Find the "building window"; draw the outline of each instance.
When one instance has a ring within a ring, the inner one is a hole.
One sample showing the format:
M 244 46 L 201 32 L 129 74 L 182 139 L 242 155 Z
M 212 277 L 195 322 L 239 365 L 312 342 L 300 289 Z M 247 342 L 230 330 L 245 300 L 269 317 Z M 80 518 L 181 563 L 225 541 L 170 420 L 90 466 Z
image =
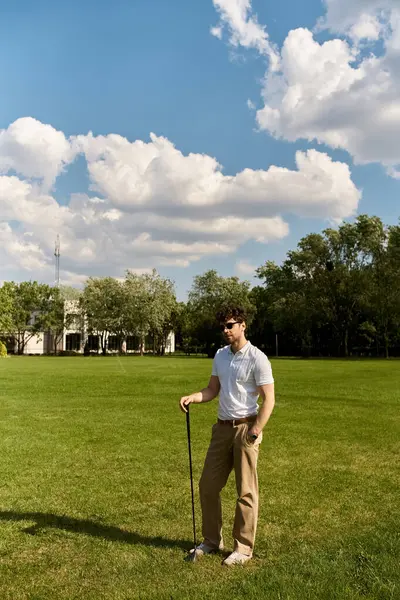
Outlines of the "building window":
M 79 333 L 76 333 L 72 334 L 67 334 L 66 337 L 66 350 L 69 351 L 78 351 L 80 350 L 81 340 L 81 334 Z
M 108 339 L 108 349 L 111 351 L 118 351 L 120 348 L 120 341 L 118 337 L 119 336 L 110 336 Z
M 126 340 L 127 346 L 127 351 L 138 351 L 140 348 L 140 342 L 139 337 L 135 336 L 128 336 Z
M 87 339 L 87 349 L 90 351 L 96 351 L 96 353 L 99 349 L 99 336 L 97 335 L 89 335 Z
M 146 351 L 153 351 L 154 349 L 154 337 L 151 335 L 147 335 L 145 338 L 144 346 Z
M 16 342 L 15 338 L 11 337 L 7 337 L 9 338 L 6 338 L 5 342 L 7 350 L 7 354 L 14 354 L 16 351 Z

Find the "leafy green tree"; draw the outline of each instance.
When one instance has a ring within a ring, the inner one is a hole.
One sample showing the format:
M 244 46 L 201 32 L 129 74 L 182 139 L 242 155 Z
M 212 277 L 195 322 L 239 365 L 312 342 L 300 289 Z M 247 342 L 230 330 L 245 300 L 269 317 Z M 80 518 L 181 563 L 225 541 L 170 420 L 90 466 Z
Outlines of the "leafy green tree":
M 0 336 L 6 337 L 12 330 L 12 319 L 13 297 L 12 289 L 9 284 L 3 284 L 0 288 Z
M 139 275 L 128 271 L 124 283 L 124 296 L 123 323 L 126 334 L 138 337 L 140 346 L 140 352 L 143 356 L 145 338 L 149 331 L 149 306 L 150 299 L 148 291 L 143 284 L 143 275 Z
M 313 235 L 300 241 L 298 253 L 289 253 L 289 257 L 281 267 L 270 261 L 257 270 L 258 277 L 265 280 L 265 289 L 263 295 L 260 289 L 258 295 L 256 323 L 262 318 L 262 313 L 267 314 L 272 322 L 274 331 L 283 334 L 282 339 L 291 338 L 296 350 L 307 356 L 311 354 L 312 340 L 312 330 L 316 318 L 321 319 L 320 308 L 321 299 L 315 294 L 314 287 L 320 260 L 321 241 L 318 237 Z
M 90 277 L 87 281 L 79 301 L 82 314 L 86 321 L 89 333 L 99 336 L 102 353 L 106 355 L 107 349 L 107 339 L 110 334 L 120 335 L 122 328 L 121 324 L 123 312 L 124 298 L 122 283 L 111 277 L 97 278 Z
M 45 324 L 52 337 L 53 352 L 57 355 L 66 330 L 74 328 L 83 331 L 83 321 L 79 309 L 79 305 L 80 291 L 60 286 L 60 288 L 52 288 L 52 295 L 49 310 L 47 314 Z M 75 305 L 74 310 L 70 309 L 71 305 Z M 69 289 L 73 290 L 72 294 Z
M 319 352 L 348 356 L 352 346 L 364 340 L 366 348 L 370 348 L 370 339 L 374 326 L 368 328 L 368 336 L 365 335 L 365 324 L 372 315 L 382 314 L 376 330 L 389 327 L 389 316 L 395 313 L 387 300 L 390 296 L 390 289 L 396 289 L 393 277 L 390 273 L 390 265 L 396 262 L 388 257 L 387 234 L 380 218 L 361 215 L 352 223 L 345 223 L 337 229 L 328 228 L 321 234 L 311 234 L 303 238 L 295 251 L 290 251 L 282 266 L 268 262 L 257 270 L 258 277 L 264 281 L 265 294 L 258 293 L 258 305 L 261 301 L 268 312 L 277 331 L 282 331 L 293 340 L 295 346 L 300 346 L 303 353 L 310 353 L 313 347 Z M 388 291 L 379 300 L 376 292 Z
M 148 289 L 149 299 L 149 331 L 154 341 L 154 350 L 160 354 L 164 354 L 167 340 L 169 333 L 174 327 L 174 322 L 176 319 L 177 303 L 175 293 L 174 285 L 171 280 L 162 277 L 153 269 L 152 275 L 148 274 L 143 277 L 144 286 Z
M 82 295 L 82 290 L 72 287 L 73 286 L 60 285 L 58 289 L 60 290 L 60 295 L 63 299 L 64 300 L 70 302 L 76 302 L 78 303 Z
M 328 308 L 330 320 L 338 345 L 338 353 L 345 356 L 349 356 L 349 346 L 351 339 L 355 335 L 367 309 L 371 286 L 371 278 L 370 273 L 374 258 L 374 248 L 384 242 L 384 232 L 382 224 L 379 218 L 360 215 L 353 224 L 347 223 L 340 226 L 338 230 L 328 229 L 324 231 L 325 236 L 329 247 L 330 259 L 333 264 L 333 270 L 327 273 Z
M 40 284 L 35 281 L 17 283 L 11 282 L 4 282 L 5 293 L 11 300 L 12 306 L 7 328 L 5 331 L 9 336 L 14 338 L 16 342 L 18 354 L 23 354 L 27 344 L 33 337 L 38 335 L 46 330 L 48 314 L 51 309 L 52 293 L 52 288 L 45 284 Z
M 127 334 L 138 336 L 140 341 L 140 351 L 143 355 L 145 338 L 149 335 L 153 338 L 153 349 L 161 353 L 165 350 L 166 339 L 173 326 L 174 313 L 177 309 L 173 282 L 168 279 L 162 278 L 154 268 L 151 274 L 144 274 L 140 275 L 127 271 L 124 285 L 124 306 L 123 321 L 125 330 Z
M 250 283 L 246 281 L 241 281 L 236 277 L 225 277 L 218 275 L 215 270 L 210 270 L 202 275 L 196 276 L 189 294 L 188 303 L 188 310 L 191 336 L 203 346 L 208 356 L 212 357 L 223 341 L 216 316 L 217 312 L 227 305 L 239 305 L 247 310 L 250 324 L 255 311 L 255 307 L 250 300 Z
M 187 354 L 189 354 L 194 351 L 200 346 L 200 342 L 192 336 L 191 318 L 189 308 L 187 304 L 183 302 L 178 302 L 175 314 L 174 328 L 175 334 L 176 347 L 182 350 Z
M 154 332 L 155 339 L 156 341 L 155 348 L 158 354 L 164 355 L 167 347 L 168 338 L 171 332 L 176 332 L 179 323 L 180 315 L 180 309 L 179 304 L 174 296 L 171 302 L 170 309 L 163 322 L 161 325 L 159 330 Z
M 385 358 L 388 358 L 390 345 L 395 343 L 398 339 L 400 327 L 400 225 L 386 228 L 381 237 L 372 249 L 374 258 L 370 271 L 369 318 L 376 323 L 376 341 L 378 353 L 381 344 L 383 346 Z

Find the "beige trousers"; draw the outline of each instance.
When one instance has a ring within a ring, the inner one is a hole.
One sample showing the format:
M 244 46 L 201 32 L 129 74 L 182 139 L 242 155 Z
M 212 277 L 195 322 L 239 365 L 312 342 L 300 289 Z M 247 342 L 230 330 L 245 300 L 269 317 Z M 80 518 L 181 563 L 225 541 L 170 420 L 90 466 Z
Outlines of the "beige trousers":
M 219 548 L 223 546 L 222 531 L 222 511 L 220 493 L 228 479 L 230 473 L 234 468 L 237 492 L 237 497 L 235 517 L 233 529 L 234 549 L 244 554 L 251 556 L 253 551 L 258 515 L 258 488 L 257 465 L 258 453 L 262 435 L 254 442 L 249 441 L 247 435 L 252 423 L 246 423 L 233 426 L 216 423 L 212 429 L 212 436 L 199 485 L 202 514 L 202 532 L 205 543 L 214 548 Z

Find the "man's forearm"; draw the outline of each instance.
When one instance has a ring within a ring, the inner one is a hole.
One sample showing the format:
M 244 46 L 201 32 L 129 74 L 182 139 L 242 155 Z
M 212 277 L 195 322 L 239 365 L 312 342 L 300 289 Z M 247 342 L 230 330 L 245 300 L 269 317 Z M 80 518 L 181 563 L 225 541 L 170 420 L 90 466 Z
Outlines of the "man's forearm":
M 273 391 L 267 392 L 263 398 L 262 404 L 259 411 L 257 418 L 253 425 L 252 429 L 257 430 L 259 435 L 267 423 L 272 413 L 275 403 L 275 396 Z
M 194 397 L 194 403 L 203 403 L 208 402 L 214 399 L 218 394 L 216 394 L 213 390 L 208 387 L 206 387 L 201 390 L 201 391 L 191 395 Z

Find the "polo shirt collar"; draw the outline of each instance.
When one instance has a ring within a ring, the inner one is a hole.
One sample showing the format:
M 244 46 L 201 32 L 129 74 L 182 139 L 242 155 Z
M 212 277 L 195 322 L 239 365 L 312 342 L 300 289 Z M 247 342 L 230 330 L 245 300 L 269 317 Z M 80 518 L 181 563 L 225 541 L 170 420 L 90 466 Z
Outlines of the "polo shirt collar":
M 248 340 L 244 346 L 239 350 L 235 353 L 235 355 L 240 354 L 244 354 L 251 345 L 250 341 Z M 229 344 L 229 353 L 233 355 L 234 354 L 231 349 L 231 347 Z

